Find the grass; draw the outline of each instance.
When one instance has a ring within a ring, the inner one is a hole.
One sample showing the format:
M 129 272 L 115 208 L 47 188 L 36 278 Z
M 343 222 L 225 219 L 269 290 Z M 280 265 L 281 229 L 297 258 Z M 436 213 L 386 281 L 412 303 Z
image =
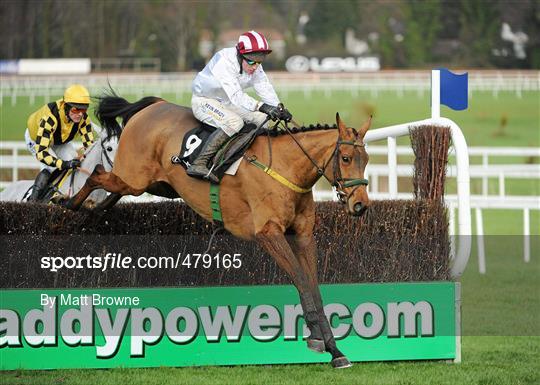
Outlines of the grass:
M 517 98 L 514 92 L 501 92 L 495 99 L 491 92 L 473 92 L 468 111 L 454 111 L 442 106 L 440 114 L 457 122 L 463 130 L 469 146 L 540 146 L 540 128 L 539 92 L 523 92 L 522 98 Z M 361 92 L 356 97 L 347 92 L 334 92 L 328 97 L 322 92 L 314 92 L 307 98 L 302 91 L 282 95 L 283 101 L 293 113 L 296 121 L 302 124 L 318 123 L 335 123 L 335 113 L 339 112 L 346 123 L 352 126 L 359 126 L 368 114 L 374 114 L 373 128 L 380 127 L 428 118 L 430 114 L 429 96 L 426 92 L 420 97 L 417 92 L 404 92 L 401 98 L 394 92 L 382 92 L 374 96 L 369 93 Z M 10 98 L 5 97 L 0 108 L 0 140 L 22 140 L 28 116 L 46 101 L 38 98 L 32 106 L 26 97 L 19 97 L 16 104 L 12 107 Z M 178 98 L 172 94 L 158 95 L 178 104 L 189 105 L 190 95 L 183 94 Z M 132 101 L 137 99 L 132 95 L 121 95 Z
M 304 365 L 225 367 L 193 368 L 180 369 L 170 368 L 146 369 L 84 370 L 37 372 L 17 372 L 9 373 L 9 384 L 72 385 L 93 383 L 105 385 L 136 384 L 152 385 L 181 384 L 316 384 L 412 384 L 479 384 L 502 385 L 537 384 L 540 379 L 534 360 L 538 359 L 539 337 L 532 338 L 522 337 L 517 338 L 505 337 L 465 337 L 463 340 L 464 362 L 460 364 L 450 364 L 443 362 L 407 362 L 356 364 L 352 368 L 344 370 L 334 370 L 328 365 Z

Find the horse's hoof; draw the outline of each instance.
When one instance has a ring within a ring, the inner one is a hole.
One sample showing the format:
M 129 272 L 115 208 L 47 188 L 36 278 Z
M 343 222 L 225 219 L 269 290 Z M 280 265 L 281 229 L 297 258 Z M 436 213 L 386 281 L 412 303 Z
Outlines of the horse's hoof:
M 352 366 L 351 362 L 344 356 L 333 359 L 331 362 L 332 367 L 337 369 L 341 369 L 348 368 Z
M 311 350 L 317 353 L 324 353 L 325 351 L 325 345 L 323 340 L 313 339 L 308 339 L 307 342 L 307 347 Z

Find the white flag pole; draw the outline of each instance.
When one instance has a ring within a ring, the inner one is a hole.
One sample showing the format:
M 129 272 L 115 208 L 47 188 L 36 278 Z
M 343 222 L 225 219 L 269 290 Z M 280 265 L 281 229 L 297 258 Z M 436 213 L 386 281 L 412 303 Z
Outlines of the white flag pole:
M 431 107 L 432 119 L 436 119 L 440 118 L 440 70 L 432 70 L 431 83 Z

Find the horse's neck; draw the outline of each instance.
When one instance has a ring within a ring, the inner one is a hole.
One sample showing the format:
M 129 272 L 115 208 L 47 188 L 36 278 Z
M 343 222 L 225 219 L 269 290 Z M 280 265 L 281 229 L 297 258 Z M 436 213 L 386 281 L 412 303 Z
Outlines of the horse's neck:
M 87 167 L 91 167 L 95 166 L 98 162 L 101 162 L 101 149 L 98 142 L 95 142 L 87 151 L 85 154 L 85 158 L 81 165 L 82 166 L 86 165 Z
M 294 171 L 294 176 L 295 182 L 302 186 L 312 186 L 319 178 L 315 164 L 320 168 L 324 168 L 330 161 L 338 138 L 338 130 L 320 130 L 294 134 L 295 138 L 305 151 L 306 155 L 291 137 L 286 137 L 287 143 L 282 153 L 286 164 Z M 327 168 L 333 166 L 329 164 Z
M 82 187 L 86 181 L 89 175 L 93 170 L 96 165 L 101 162 L 101 147 L 97 141 L 85 152 L 85 157 L 81 164 L 81 170 L 74 170 L 73 175 L 73 183 L 71 183 L 71 177 L 63 183 L 60 189 L 64 194 L 68 192 L 68 189 L 72 188 L 71 194 L 78 192 Z

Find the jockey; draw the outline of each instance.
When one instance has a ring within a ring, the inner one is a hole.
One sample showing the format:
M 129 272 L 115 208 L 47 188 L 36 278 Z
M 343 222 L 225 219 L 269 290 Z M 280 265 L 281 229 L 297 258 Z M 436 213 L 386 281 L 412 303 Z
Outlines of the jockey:
M 84 86 L 76 84 L 70 86 L 65 90 L 63 98 L 49 103 L 30 115 L 27 122 L 28 127 L 25 133 L 25 139 L 28 150 L 42 163 L 40 172 L 37 176 L 34 184 L 32 193 L 27 201 L 36 201 L 44 190 L 51 174 L 55 169 L 64 170 L 78 168 L 81 163 L 77 156 L 77 149 L 72 141 L 76 134 L 80 134 L 85 149 L 93 143 L 94 139 L 90 121 L 87 112 L 90 102 L 89 92 Z
M 216 183 L 220 182 L 208 169 L 208 162 L 228 140 L 232 136 L 240 131 L 246 122 L 260 126 L 268 116 L 274 120 L 280 119 L 290 121 L 292 116 L 281 103 L 273 87 L 269 81 L 262 67 L 262 63 L 271 50 L 265 37 L 261 34 L 254 31 L 249 31 L 240 36 L 236 47 L 225 48 L 217 52 L 205 67 L 194 79 L 192 87 L 192 108 L 194 116 L 199 120 L 217 128 L 209 137 L 197 158 L 187 170 L 187 174 L 196 177 L 205 177 Z M 261 101 L 256 100 L 243 91 L 252 86 Z

